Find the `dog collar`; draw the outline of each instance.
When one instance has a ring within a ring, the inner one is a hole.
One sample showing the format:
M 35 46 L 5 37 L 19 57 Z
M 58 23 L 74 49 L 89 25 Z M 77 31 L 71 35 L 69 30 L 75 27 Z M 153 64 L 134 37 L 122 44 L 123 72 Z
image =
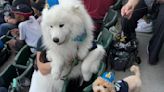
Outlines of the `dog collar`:
M 57 0 L 47 0 L 47 2 L 46 6 L 49 10 L 52 6 L 57 5 L 59 4 L 59 1 Z
M 85 31 L 80 35 L 78 35 L 72 40 L 78 42 L 82 42 L 86 39 L 87 35 L 86 31 Z
M 101 78 L 102 78 L 106 81 L 110 83 L 113 83 L 114 79 L 115 81 L 115 76 L 113 72 L 106 72 L 102 74 Z

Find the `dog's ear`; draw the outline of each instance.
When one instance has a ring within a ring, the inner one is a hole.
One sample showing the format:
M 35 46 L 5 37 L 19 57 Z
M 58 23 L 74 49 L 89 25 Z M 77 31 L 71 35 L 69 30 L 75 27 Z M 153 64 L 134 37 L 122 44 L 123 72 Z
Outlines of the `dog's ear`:
M 75 5 L 71 8 L 75 11 L 78 11 L 80 9 L 80 5 Z

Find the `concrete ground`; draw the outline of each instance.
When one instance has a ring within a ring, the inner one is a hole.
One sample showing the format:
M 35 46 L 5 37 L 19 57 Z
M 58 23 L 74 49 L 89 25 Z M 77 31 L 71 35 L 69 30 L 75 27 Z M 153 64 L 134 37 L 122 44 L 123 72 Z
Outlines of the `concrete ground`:
M 164 68 L 164 61 L 163 63 L 164 59 L 164 48 L 161 52 L 160 56 L 160 60 L 158 64 L 154 66 L 149 65 L 147 62 L 147 60 L 146 47 L 148 43 L 151 36 L 151 34 L 137 33 L 137 35 L 139 42 L 139 56 L 141 57 L 142 63 L 140 65 L 141 71 L 142 83 L 143 81 L 142 91 L 140 92 L 164 92 L 164 72 L 163 74 Z M 117 78 L 115 79 L 121 79 L 125 77 L 126 76 L 130 75 L 130 73 L 128 69 L 126 72 L 116 72 L 116 76 Z M 2 72 L 8 64 L 10 64 L 14 62 L 13 57 L 14 59 L 14 55 L 12 55 L 8 61 L 2 66 L 0 68 L 0 72 Z

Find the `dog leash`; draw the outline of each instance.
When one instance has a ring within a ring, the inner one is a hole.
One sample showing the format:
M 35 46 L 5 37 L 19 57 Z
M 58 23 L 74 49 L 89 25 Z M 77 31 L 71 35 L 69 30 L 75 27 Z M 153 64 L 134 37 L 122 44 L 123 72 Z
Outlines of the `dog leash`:
M 135 9 L 133 12 L 145 9 L 148 9 L 148 7 L 142 7 L 144 8 Z
M 133 12 L 131 11 L 135 12 L 141 10 L 148 9 L 148 7 L 142 7 L 144 8 L 140 8 L 136 9 L 130 11 Z M 127 18 L 127 16 L 122 16 L 125 18 Z

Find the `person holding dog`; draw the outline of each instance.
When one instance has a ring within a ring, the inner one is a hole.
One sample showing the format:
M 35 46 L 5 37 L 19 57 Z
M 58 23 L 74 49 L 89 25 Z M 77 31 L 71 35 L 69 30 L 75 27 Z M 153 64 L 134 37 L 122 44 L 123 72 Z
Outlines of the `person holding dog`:
M 158 56 L 163 43 L 164 37 L 164 24 L 161 22 L 164 21 L 164 4 L 164 0 L 128 0 L 128 2 L 123 6 L 121 10 L 122 20 L 122 30 L 125 36 L 127 37 L 126 42 L 127 42 L 131 40 L 136 39 L 136 36 L 135 29 L 137 26 L 137 21 L 145 15 L 147 14 L 149 10 L 152 10 L 156 7 L 152 7 L 155 5 L 153 4 L 159 3 L 159 11 L 157 17 L 155 21 L 154 33 L 149 43 L 148 49 L 149 55 L 148 60 L 149 64 L 153 65 L 157 64 L 158 60 Z

